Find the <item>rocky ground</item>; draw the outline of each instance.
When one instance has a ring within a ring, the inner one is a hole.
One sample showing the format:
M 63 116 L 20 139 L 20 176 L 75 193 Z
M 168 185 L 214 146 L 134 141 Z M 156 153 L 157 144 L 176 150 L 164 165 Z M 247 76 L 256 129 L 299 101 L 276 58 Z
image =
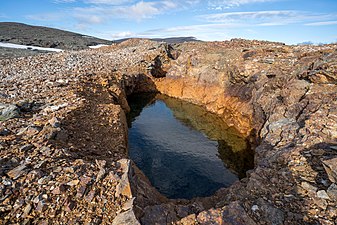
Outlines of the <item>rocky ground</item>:
M 173 45 L 142 40 L 129 40 L 118 45 L 92 50 L 74 51 L 0 60 L 0 224 L 60 223 L 112 224 L 171 224 L 337 224 L 337 111 L 336 105 L 337 45 L 313 46 L 288 46 L 278 43 L 239 40 L 207 43 L 196 42 Z M 242 132 L 255 146 L 255 168 L 247 173 L 247 177 L 229 188 L 220 190 L 213 197 L 190 200 L 169 200 L 157 193 L 149 184 L 147 180 L 127 158 L 127 126 L 124 115 L 129 109 L 125 96 L 132 93 L 154 90 L 198 104 L 219 115 Z

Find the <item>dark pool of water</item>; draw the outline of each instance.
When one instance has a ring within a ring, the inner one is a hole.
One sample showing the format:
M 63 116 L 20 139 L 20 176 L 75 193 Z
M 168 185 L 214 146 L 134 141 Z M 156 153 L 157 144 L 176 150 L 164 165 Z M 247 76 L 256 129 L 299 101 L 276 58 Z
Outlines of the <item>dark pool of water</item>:
M 181 198 L 190 199 L 194 197 L 202 197 L 209 196 L 222 187 L 228 187 L 237 180 L 245 176 L 245 172 L 253 167 L 253 154 L 247 141 L 241 137 L 236 130 L 228 126 L 217 116 L 208 112 L 201 107 L 176 99 L 162 95 L 148 94 L 139 94 L 128 97 L 129 104 L 132 109 L 128 116 L 129 128 L 129 156 L 150 180 L 152 184 L 161 193 L 169 198 Z

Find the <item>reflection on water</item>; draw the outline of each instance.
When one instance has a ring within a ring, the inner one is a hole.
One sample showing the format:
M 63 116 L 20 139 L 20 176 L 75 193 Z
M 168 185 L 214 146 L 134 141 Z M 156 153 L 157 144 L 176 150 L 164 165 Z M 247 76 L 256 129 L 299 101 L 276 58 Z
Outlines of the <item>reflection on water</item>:
M 253 168 L 253 156 L 247 141 L 240 136 L 236 130 L 228 126 L 217 116 L 206 111 L 202 107 L 162 95 L 148 94 L 139 94 L 129 97 L 129 103 L 131 110 L 128 116 L 129 126 L 129 153 L 130 157 L 144 173 L 155 187 L 164 195 L 170 198 L 187 198 L 210 196 L 221 187 L 228 187 L 239 178 L 244 177 L 247 170 Z

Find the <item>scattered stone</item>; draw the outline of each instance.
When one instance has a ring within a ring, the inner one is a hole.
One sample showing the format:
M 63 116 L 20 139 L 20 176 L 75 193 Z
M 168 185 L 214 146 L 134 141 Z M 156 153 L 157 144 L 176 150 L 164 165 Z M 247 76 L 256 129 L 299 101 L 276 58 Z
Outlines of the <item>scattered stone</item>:
M 24 173 L 24 168 L 25 170 L 26 166 L 27 165 L 24 164 L 20 165 L 13 169 L 8 172 L 7 173 L 8 176 L 13 179 L 17 179 L 19 177 Z
M 337 146 L 333 145 L 331 145 L 330 148 L 334 150 L 337 150 Z
M 328 205 L 327 201 L 325 199 L 321 198 L 314 197 L 313 200 L 314 200 L 314 204 L 315 204 L 321 208 L 321 209 L 326 210 L 326 209 Z
M 330 217 L 332 217 L 332 218 L 337 216 L 337 208 L 335 207 L 328 206 L 327 211 L 328 212 Z
M 161 204 L 159 205 L 147 206 L 144 210 L 144 215 L 141 219 L 141 223 L 144 224 L 170 224 L 178 220 L 175 210 L 175 209 L 174 205 L 170 204 Z
M 55 80 L 57 81 L 55 82 L 57 87 L 67 86 L 66 85 L 70 82 L 68 80 L 58 79 L 59 80 Z
M 85 200 L 89 203 L 93 202 L 92 201 L 95 196 L 95 192 L 96 191 L 92 190 L 85 196 Z
M 131 172 L 131 164 L 130 160 L 122 159 L 123 160 L 119 160 L 118 163 L 123 172 L 120 183 L 117 185 L 116 190 L 115 196 L 117 197 L 122 195 L 128 197 L 128 198 L 132 198 L 133 197 L 129 180 L 129 175 Z
M 29 126 L 27 127 L 22 129 L 16 134 L 19 135 L 24 135 L 28 137 L 32 137 L 37 134 L 42 130 L 42 128 L 37 126 Z
M 315 193 L 315 195 L 318 188 L 314 186 L 307 182 L 302 182 L 301 185 L 301 187 L 310 193 Z
M 217 224 L 219 225 L 224 223 L 222 216 L 222 211 L 219 209 L 209 209 L 211 210 L 201 212 L 197 217 L 197 222 L 200 224 L 206 224 L 209 222 L 207 221 L 212 221 L 213 224 Z
M 58 118 L 54 117 L 53 118 L 49 120 L 50 125 L 54 128 L 59 128 L 60 126 L 60 120 Z
M 96 178 L 96 182 L 98 181 L 103 177 L 106 172 L 104 168 L 104 167 L 106 163 L 106 161 L 104 160 L 97 161 L 96 159 L 96 164 L 98 165 L 99 169 L 99 171 Z
M 65 167 L 64 169 L 63 167 L 63 172 L 68 173 L 74 173 L 74 168 L 70 167 Z M 60 167 L 60 169 L 61 169 L 61 168 Z
M 88 184 L 92 179 L 92 178 L 86 176 L 82 176 L 84 177 L 81 177 L 80 182 L 80 186 L 78 187 L 76 197 L 80 198 L 83 197 L 84 194 L 87 188 Z
M 8 104 L 4 104 L 0 103 L 0 110 L 1 112 L 0 117 L 0 121 L 4 121 L 9 119 L 14 118 L 19 116 L 20 112 L 19 108 L 15 105 Z
M 8 186 L 12 185 L 12 182 L 9 180 L 5 178 L 2 179 L 2 184 L 6 186 Z
M 191 225 L 196 224 L 196 215 L 194 214 L 190 214 L 192 215 L 189 215 L 185 217 L 176 223 L 179 225 Z
M 175 210 L 176 210 L 177 214 L 178 217 L 181 218 L 187 217 L 191 212 L 190 208 L 187 206 L 181 205 L 183 206 L 177 206 Z
M 325 150 L 321 149 L 315 149 L 312 151 L 312 155 L 317 156 L 322 156 L 325 152 Z
M 251 209 L 254 213 L 256 211 L 260 209 L 259 208 L 257 205 L 253 205 Z
M 36 196 L 32 201 L 33 203 L 38 204 L 40 200 L 40 195 Z
M 60 188 L 58 187 L 56 187 L 56 188 L 52 190 L 52 194 L 57 195 L 61 194 Z
M 21 100 L 15 104 L 17 105 L 15 106 L 19 107 L 20 111 L 25 112 L 30 112 L 34 106 L 34 101 L 30 100 Z
M 328 200 L 330 200 L 329 196 L 328 195 L 325 190 L 319 190 L 317 193 L 317 197 L 320 198 Z
M 335 201 L 337 201 L 337 185 L 333 183 L 334 184 L 331 184 L 327 191 L 328 196 Z
M 31 150 L 34 146 L 30 144 L 27 144 L 25 145 L 21 147 L 20 146 L 20 151 L 25 152 Z
M 37 206 L 36 209 L 38 212 L 42 212 L 44 209 L 45 205 L 44 201 L 39 201 Z
M 79 182 L 79 180 L 73 180 L 69 182 L 68 181 L 67 185 L 72 186 L 76 186 Z
M 49 106 L 44 109 L 45 114 L 46 113 L 49 113 L 57 111 L 69 105 L 67 104 L 69 103 L 62 103 L 64 104 Z
M 23 211 L 23 213 L 21 217 L 24 218 L 26 218 L 29 214 L 32 208 L 33 207 L 29 204 L 27 204 Z
M 319 222 L 320 224 L 325 225 L 335 225 L 335 223 L 331 221 L 325 219 L 321 219 L 320 217 Z
M 40 135 L 42 136 L 44 140 L 48 140 L 55 139 L 56 136 L 58 131 L 60 131 L 56 128 L 54 128 L 50 126 L 44 126 L 44 127 L 39 134 Z
M 222 212 L 222 216 L 223 222 L 222 224 L 228 224 L 247 225 L 254 225 L 256 224 L 253 219 L 249 216 L 242 206 L 237 202 L 233 202 L 227 206 L 225 206 Z
M 331 182 L 336 183 L 337 183 L 337 158 L 333 158 L 331 159 L 322 161 L 324 168 Z
M 265 201 L 264 199 L 260 198 L 257 202 L 259 206 L 261 215 L 262 215 L 264 221 L 268 221 L 271 224 L 275 225 L 279 225 L 284 224 L 284 214 L 282 210 Z
M 0 136 L 5 136 L 11 133 L 10 130 L 9 130 L 5 128 L 4 129 L 0 128 Z
M 117 215 L 114 220 L 113 219 L 112 225 L 140 225 L 140 224 L 137 219 L 133 211 L 131 209 Z
M 135 197 L 134 197 L 130 199 L 123 204 L 122 209 L 125 211 L 129 210 L 133 208 L 133 204 L 134 204 Z

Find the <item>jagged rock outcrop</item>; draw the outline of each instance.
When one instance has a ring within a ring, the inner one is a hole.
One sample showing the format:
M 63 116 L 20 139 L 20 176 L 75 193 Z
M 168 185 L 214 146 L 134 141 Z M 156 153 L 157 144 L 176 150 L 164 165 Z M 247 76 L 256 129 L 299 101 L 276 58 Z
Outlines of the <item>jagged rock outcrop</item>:
M 337 121 L 334 113 L 336 94 L 336 88 L 335 84 L 336 70 L 334 60 L 337 56 L 335 46 L 325 46 L 321 48 L 297 47 L 292 47 L 271 43 L 252 43 L 250 47 L 248 41 L 243 44 L 235 41 L 227 43 L 218 43 L 208 46 L 199 46 L 191 44 L 187 47 L 183 46 L 181 57 L 168 72 L 168 77 L 177 81 L 167 82 L 162 91 L 169 95 L 193 101 L 221 115 L 221 111 L 214 110 L 218 104 L 224 108 L 228 107 L 224 114 L 230 114 L 236 123 L 236 127 L 243 132 L 247 130 L 243 124 L 247 124 L 251 131 L 255 130 L 260 141 L 256 149 L 255 161 L 256 165 L 254 171 L 250 173 L 247 180 L 238 186 L 234 185 L 219 206 L 223 207 L 218 216 L 214 216 L 210 211 L 207 215 L 215 221 L 220 220 L 219 224 L 227 223 L 226 216 L 222 216 L 226 207 L 236 200 L 249 213 L 249 217 L 261 224 L 291 224 L 294 219 L 298 223 L 316 223 L 328 224 L 336 219 L 334 203 L 323 194 L 334 183 L 331 166 L 327 166 L 324 159 L 331 158 L 336 159 L 336 153 L 334 149 L 336 138 L 335 125 Z M 213 102 L 209 103 L 203 99 L 213 94 L 207 86 L 214 83 L 218 87 L 223 87 L 219 98 L 236 98 L 236 100 L 223 103 L 217 98 L 213 98 Z M 179 91 L 174 90 L 174 82 L 181 82 L 186 79 L 190 81 L 182 85 L 178 85 Z M 302 185 L 303 180 L 311 184 L 310 192 Z M 246 119 L 246 123 L 234 118 L 240 118 L 239 112 Z M 195 87 L 196 92 L 189 91 L 190 87 Z M 232 220 L 233 224 L 241 224 Z M 196 223 L 201 223 L 197 218 Z
M 300 224 L 332 224 L 337 222 L 336 206 L 337 110 L 336 63 L 337 55 L 337 45 L 311 46 L 288 46 L 278 43 L 238 40 L 207 43 L 187 43 L 171 46 L 166 44 L 142 40 L 129 40 L 118 45 L 94 50 L 41 55 L 32 57 L 0 60 L 0 101 L 3 106 L 16 106 L 20 112 L 5 119 L 0 123 L 0 217 L 2 223 L 104 223 L 134 223 L 135 217 L 143 224 Z M 217 114 L 239 130 L 255 144 L 255 168 L 247 173 L 247 177 L 210 197 L 187 200 L 169 200 L 156 193 L 137 168 L 131 169 L 127 159 L 127 127 L 124 112 L 130 110 L 125 97 L 133 92 L 157 91 L 204 106 L 208 110 Z

